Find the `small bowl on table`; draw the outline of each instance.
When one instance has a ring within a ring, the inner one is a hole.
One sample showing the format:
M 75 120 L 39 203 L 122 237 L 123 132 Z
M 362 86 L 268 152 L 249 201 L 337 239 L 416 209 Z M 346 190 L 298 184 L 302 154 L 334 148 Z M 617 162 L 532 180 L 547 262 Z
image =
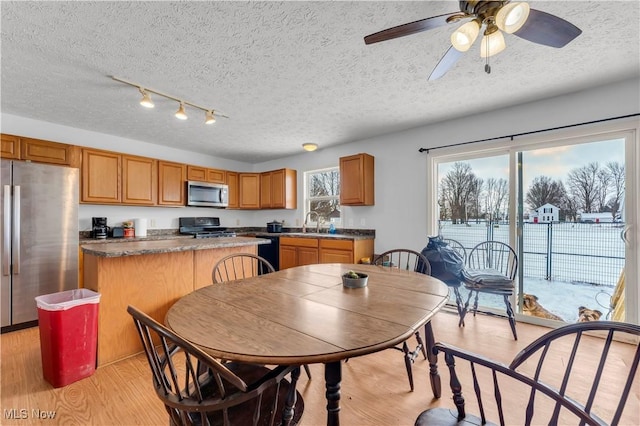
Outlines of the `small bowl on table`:
M 348 273 L 342 275 L 342 281 L 344 287 L 353 288 L 361 288 L 367 286 L 368 275 L 364 273 L 356 272 L 357 278 L 351 276 L 353 275 Z

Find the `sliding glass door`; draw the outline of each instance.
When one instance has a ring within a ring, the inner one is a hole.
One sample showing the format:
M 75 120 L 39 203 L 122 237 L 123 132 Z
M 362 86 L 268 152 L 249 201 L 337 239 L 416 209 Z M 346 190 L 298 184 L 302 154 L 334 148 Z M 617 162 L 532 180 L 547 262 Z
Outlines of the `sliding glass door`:
M 429 153 L 430 174 L 433 183 L 430 189 L 431 213 L 430 232 L 460 242 L 468 252 L 478 243 L 488 240 L 497 240 L 509 244 L 518 253 L 519 261 L 517 291 L 512 301 L 520 319 L 543 324 L 556 324 L 605 319 L 637 323 L 638 314 L 638 297 L 637 280 L 626 280 L 625 277 L 637 277 L 637 242 L 631 236 L 637 215 L 635 189 L 637 176 L 636 163 L 635 134 L 633 130 L 602 132 L 572 136 L 567 134 L 539 136 L 518 142 L 507 141 L 489 146 L 478 143 L 478 150 L 447 148 Z M 502 298 L 481 294 L 479 301 L 480 309 L 503 315 L 505 309 Z

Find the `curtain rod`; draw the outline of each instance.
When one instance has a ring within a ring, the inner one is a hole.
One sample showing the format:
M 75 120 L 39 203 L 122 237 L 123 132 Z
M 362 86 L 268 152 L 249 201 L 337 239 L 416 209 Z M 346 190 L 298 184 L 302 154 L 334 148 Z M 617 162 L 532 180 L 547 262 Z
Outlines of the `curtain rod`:
M 598 123 L 615 120 L 638 116 L 640 115 L 640 113 L 625 115 L 586 122 L 543 129 L 508 135 L 464 142 L 448 145 L 439 146 L 430 148 L 419 148 L 419 153 L 425 152 L 429 153 L 430 150 L 459 146 L 502 139 L 511 138 L 512 141 L 514 137 L 517 137 L 527 135 L 568 128 Z

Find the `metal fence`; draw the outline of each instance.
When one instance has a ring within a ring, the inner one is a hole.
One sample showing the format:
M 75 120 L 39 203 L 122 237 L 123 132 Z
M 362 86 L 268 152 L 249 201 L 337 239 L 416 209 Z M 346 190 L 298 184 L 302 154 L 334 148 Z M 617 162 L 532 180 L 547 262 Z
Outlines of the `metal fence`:
M 523 227 L 523 258 L 519 262 L 525 277 L 540 278 L 548 280 L 609 286 L 615 286 L 618 280 L 624 264 L 625 247 L 620 235 L 623 227 L 619 224 L 551 223 L 525 223 Z M 509 243 L 509 224 L 505 222 L 494 223 L 482 221 L 475 223 L 452 225 L 450 221 L 440 221 L 440 234 L 445 238 L 455 239 L 461 243 L 468 252 L 478 243 L 488 240 L 495 240 Z

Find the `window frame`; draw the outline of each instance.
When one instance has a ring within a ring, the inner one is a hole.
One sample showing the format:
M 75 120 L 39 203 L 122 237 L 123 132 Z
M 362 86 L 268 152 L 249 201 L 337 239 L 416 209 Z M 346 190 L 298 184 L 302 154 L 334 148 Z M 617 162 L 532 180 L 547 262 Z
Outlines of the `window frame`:
M 304 200 L 303 217 L 302 224 L 310 211 L 310 206 L 313 201 L 330 201 L 335 200 L 338 207 L 340 207 L 340 169 L 338 165 L 319 169 L 304 171 Z M 328 172 L 336 172 L 338 179 L 338 189 L 337 194 L 333 196 L 311 197 L 310 195 L 310 182 L 311 176 Z M 333 223 L 335 227 L 342 227 L 342 211 L 340 208 L 341 218 L 333 218 L 325 224 Z M 310 217 L 306 225 L 317 225 L 317 221 L 312 221 Z

